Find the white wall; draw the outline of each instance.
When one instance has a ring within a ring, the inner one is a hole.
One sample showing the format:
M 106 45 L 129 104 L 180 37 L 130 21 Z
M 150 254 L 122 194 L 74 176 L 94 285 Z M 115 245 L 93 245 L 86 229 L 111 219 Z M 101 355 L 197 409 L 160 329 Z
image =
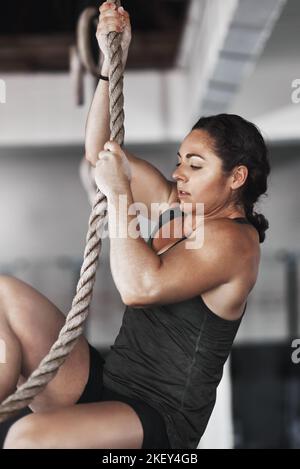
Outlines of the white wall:
M 294 104 L 289 104 L 283 107 L 259 116 L 255 120 L 256 125 L 263 130 L 264 137 L 269 141 L 276 142 L 291 141 L 300 139 L 300 103 L 292 103 Z
M 34 74 L 22 76 L 1 74 L 1 78 L 5 80 L 7 91 L 6 104 L 0 104 L 0 145 L 14 146 L 33 145 L 40 145 L 83 144 L 85 125 L 94 90 L 93 80 L 87 75 L 85 82 L 85 104 L 82 108 L 76 106 L 70 78 L 68 74 Z M 188 106 L 185 98 L 186 86 L 186 76 L 180 71 L 160 73 L 154 71 L 145 73 L 126 73 L 124 87 L 126 122 L 126 143 L 157 142 L 181 139 L 190 128 Z

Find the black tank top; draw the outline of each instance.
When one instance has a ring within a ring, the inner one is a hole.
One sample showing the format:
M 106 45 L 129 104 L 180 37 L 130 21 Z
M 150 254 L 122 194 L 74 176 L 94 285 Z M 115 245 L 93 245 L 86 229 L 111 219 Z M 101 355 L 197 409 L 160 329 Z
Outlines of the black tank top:
M 241 318 L 237 320 L 225 320 L 210 310 L 200 295 L 178 303 L 150 306 L 140 308 L 126 307 L 121 327 L 114 344 L 107 356 L 103 372 L 103 381 L 105 386 L 130 397 L 138 398 L 160 412 L 164 419 L 171 448 L 192 449 L 197 448 L 215 404 L 217 387 L 222 377 L 224 364 L 228 357 L 235 337 L 246 309 L 246 304 Z M 170 214 L 163 213 L 153 233 L 163 224 L 166 217 L 170 221 Z M 249 223 L 245 218 L 235 218 L 237 223 Z M 151 246 L 153 234 L 148 241 Z

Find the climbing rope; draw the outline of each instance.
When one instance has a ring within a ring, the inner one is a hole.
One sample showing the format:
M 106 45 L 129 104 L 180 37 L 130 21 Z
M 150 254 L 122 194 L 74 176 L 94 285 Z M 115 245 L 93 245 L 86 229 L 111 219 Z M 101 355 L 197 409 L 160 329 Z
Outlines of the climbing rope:
M 107 213 L 107 199 L 98 189 L 90 217 L 83 263 L 81 268 L 80 275 L 71 309 L 67 316 L 66 321 L 56 341 L 45 358 L 41 362 L 38 367 L 30 376 L 27 381 L 18 388 L 16 392 L 3 401 L 0 407 L 0 422 L 12 417 L 16 412 L 29 405 L 35 396 L 39 394 L 54 377 L 74 347 L 78 339 L 83 333 L 84 323 L 87 318 L 92 297 L 99 257 L 102 245 L 101 236 L 104 226 Z M 109 87 L 110 105 L 110 121 L 111 139 L 122 145 L 124 140 L 124 117 L 123 74 L 121 40 L 121 33 L 112 32 L 107 35 L 110 54 Z M 120 7 L 120 0 L 114 0 L 117 6 Z

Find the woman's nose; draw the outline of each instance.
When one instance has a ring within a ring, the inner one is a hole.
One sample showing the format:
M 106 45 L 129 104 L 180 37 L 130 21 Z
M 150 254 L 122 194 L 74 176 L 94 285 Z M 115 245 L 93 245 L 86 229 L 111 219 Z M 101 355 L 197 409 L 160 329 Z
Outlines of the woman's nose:
M 181 167 L 177 167 L 173 173 L 171 177 L 177 181 L 178 180 L 182 180 L 186 181 L 187 179 L 187 178 L 182 169 L 179 168 Z

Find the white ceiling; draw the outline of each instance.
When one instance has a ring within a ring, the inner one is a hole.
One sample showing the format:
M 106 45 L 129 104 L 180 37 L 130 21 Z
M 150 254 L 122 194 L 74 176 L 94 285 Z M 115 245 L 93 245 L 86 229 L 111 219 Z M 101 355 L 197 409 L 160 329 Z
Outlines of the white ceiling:
M 226 35 L 220 50 L 218 52 L 218 59 L 214 70 L 206 87 L 206 92 L 202 103 L 202 111 L 205 115 L 222 112 L 227 112 L 245 78 L 251 75 L 268 40 L 272 34 L 274 27 L 279 19 L 287 0 L 239 0 L 237 4 Z
M 300 49 L 299 42 L 300 18 L 300 0 L 288 0 L 267 44 L 250 76 L 245 80 L 229 111 L 241 115 L 256 122 L 269 140 L 300 140 L 300 104 L 293 104 L 291 96 L 293 91 L 292 83 L 295 79 L 300 78 Z

